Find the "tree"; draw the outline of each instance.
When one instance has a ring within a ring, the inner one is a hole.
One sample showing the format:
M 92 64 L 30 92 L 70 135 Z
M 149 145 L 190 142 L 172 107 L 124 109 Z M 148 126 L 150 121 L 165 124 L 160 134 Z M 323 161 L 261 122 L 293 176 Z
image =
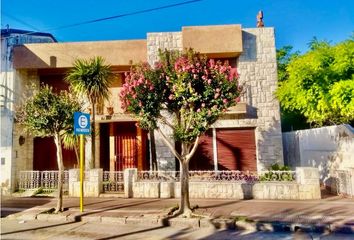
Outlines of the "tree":
M 288 77 L 287 67 L 292 60 L 299 56 L 300 53 L 297 51 L 292 53 L 293 47 L 289 45 L 286 46 L 284 46 L 281 48 L 276 50 L 277 65 L 278 73 L 278 81 L 282 82 L 283 81 L 289 78 Z
M 240 93 L 240 89 L 238 86 L 236 69 L 232 69 L 227 62 L 223 64 L 219 61 L 209 60 L 204 56 L 189 50 L 183 53 L 165 50 L 160 52 L 160 61 L 152 68 L 146 63 L 133 67 L 126 77 L 126 82 L 123 86 L 120 95 L 122 106 L 125 110 L 134 114 L 137 118 L 141 127 L 145 129 L 156 129 L 162 137 L 167 145 L 179 161 L 180 165 L 181 199 L 178 214 L 191 215 L 191 211 L 189 199 L 189 162 L 197 148 L 199 139 L 227 108 L 236 104 L 236 100 Z M 173 143 L 160 128 L 161 124 L 168 127 L 173 131 L 172 139 L 181 144 L 181 153 L 176 151 Z
M 279 83 L 279 87 L 276 93 L 282 108 L 287 111 L 297 111 L 305 117 L 309 123 L 314 124 L 318 126 L 353 122 L 354 102 L 354 43 L 353 39 L 346 40 L 333 46 L 326 42 L 315 39 L 310 42 L 310 50 L 306 53 L 290 60 L 286 68 L 287 77 L 283 81 Z
M 75 60 L 73 68 L 69 70 L 65 78 L 65 79 L 70 85 L 74 93 L 81 97 L 88 99 L 92 108 L 92 117 L 91 150 L 91 157 L 90 168 L 94 168 L 95 164 L 95 138 L 96 134 L 95 129 L 95 125 L 96 105 L 104 100 L 108 100 L 109 96 L 109 88 L 111 84 L 111 77 L 112 73 L 109 65 L 104 64 L 104 59 L 101 57 L 95 57 L 88 60 L 83 59 L 79 59 Z
M 288 79 L 289 75 L 287 71 L 287 68 L 290 62 L 294 60 L 296 57 L 300 56 L 300 52 L 298 51 L 293 52 L 293 47 L 288 45 L 276 50 L 277 65 L 278 81 L 280 82 L 284 81 Z M 294 110 L 290 111 L 286 109 L 281 106 L 281 123 L 282 131 L 290 131 L 295 130 L 304 129 L 309 127 L 306 122 L 306 118 L 298 111 Z
M 19 122 L 29 132 L 33 135 L 41 137 L 50 136 L 54 137 L 54 139 L 57 151 L 57 161 L 59 173 L 58 180 L 58 199 L 55 211 L 56 213 L 63 210 L 63 191 L 64 169 L 62 154 L 62 138 L 64 133 L 69 132 L 73 132 L 73 117 L 75 111 L 80 111 L 81 105 L 75 97 L 64 91 L 59 94 L 54 94 L 51 87 L 45 86 L 38 91 L 35 91 L 34 95 L 28 99 L 24 104 L 20 106 L 18 114 L 17 114 Z

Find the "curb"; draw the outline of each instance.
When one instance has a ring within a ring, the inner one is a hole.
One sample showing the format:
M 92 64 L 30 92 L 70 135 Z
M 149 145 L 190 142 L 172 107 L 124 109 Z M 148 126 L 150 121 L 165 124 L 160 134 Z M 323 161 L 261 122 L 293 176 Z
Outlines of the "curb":
M 69 222 L 80 222 L 111 223 L 125 225 L 135 225 L 158 226 L 186 227 L 195 229 L 202 228 L 210 228 L 236 230 L 271 232 L 295 232 L 300 231 L 304 232 L 325 233 L 331 232 L 335 233 L 354 234 L 354 224 L 349 224 L 309 223 L 274 221 L 261 221 L 228 219 L 192 218 L 162 218 L 159 216 L 123 216 L 81 216 L 81 214 L 77 212 L 52 214 L 33 212 L 34 213 L 18 214 L 13 214 L 6 217 L 6 218 L 24 221 L 34 220 L 52 222 L 50 221 Z

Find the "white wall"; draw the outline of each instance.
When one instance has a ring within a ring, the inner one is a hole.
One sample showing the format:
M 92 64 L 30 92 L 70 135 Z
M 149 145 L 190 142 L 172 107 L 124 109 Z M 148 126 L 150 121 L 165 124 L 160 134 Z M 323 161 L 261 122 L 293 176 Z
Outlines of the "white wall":
M 354 129 L 349 125 L 338 125 L 333 126 L 283 133 L 283 144 L 285 164 L 292 167 L 307 166 L 316 167 L 319 169 L 321 182 L 328 186 L 332 186 L 332 178 L 336 176 L 336 170 L 348 170 L 354 167 Z

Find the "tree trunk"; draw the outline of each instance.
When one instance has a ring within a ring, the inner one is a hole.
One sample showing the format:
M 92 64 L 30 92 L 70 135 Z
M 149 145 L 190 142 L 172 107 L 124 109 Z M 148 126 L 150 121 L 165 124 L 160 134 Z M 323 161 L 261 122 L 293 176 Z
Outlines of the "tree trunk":
M 151 158 L 152 166 L 152 170 L 157 171 L 158 169 L 157 161 L 156 156 L 156 150 L 155 139 L 154 130 L 149 130 L 150 144 Z
M 58 176 L 58 190 L 57 201 L 57 205 L 55 209 L 55 213 L 58 213 L 59 211 L 63 211 L 63 188 L 64 172 L 64 168 L 62 156 L 62 148 L 61 139 L 59 133 L 56 133 L 54 137 L 55 142 L 57 150 L 57 161 L 59 173 Z
M 80 159 L 78 147 L 79 149 L 79 147 L 75 139 L 75 144 L 74 149 L 77 162 L 77 168 L 79 168 L 80 164 Z
M 90 169 L 96 168 L 95 167 L 95 139 L 96 135 L 95 128 L 95 116 L 96 112 L 95 105 L 96 104 L 92 103 L 92 125 L 91 144 L 91 156 Z
M 188 153 L 187 151 L 187 147 L 185 143 L 182 143 L 181 148 L 182 157 L 182 161 L 180 161 L 180 187 L 181 185 L 180 192 L 181 196 L 180 201 L 180 207 L 178 213 L 183 215 L 187 217 L 190 217 L 191 213 L 192 213 L 189 200 L 189 159 L 185 158 Z

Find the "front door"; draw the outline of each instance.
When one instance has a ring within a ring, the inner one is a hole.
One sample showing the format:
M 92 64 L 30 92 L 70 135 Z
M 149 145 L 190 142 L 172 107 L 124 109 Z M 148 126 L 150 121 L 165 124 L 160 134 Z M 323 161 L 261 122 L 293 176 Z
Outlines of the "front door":
M 115 156 L 115 171 L 122 171 L 126 168 L 137 168 L 138 148 L 136 135 L 130 134 L 125 134 L 124 135 L 114 136 L 115 148 L 114 152 Z

